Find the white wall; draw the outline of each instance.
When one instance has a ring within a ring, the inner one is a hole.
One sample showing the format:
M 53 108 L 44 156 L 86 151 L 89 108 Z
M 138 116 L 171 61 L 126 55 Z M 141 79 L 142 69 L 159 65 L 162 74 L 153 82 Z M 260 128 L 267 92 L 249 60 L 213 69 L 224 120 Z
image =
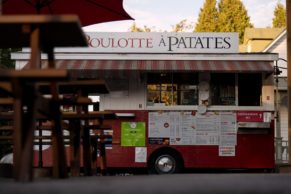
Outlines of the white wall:
M 284 140 L 288 140 L 288 98 L 287 91 L 283 92 L 282 90 L 279 94 L 280 94 L 279 100 L 280 100 L 279 110 L 280 118 L 281 131 L 281 135 L 283 139 Z
M 268 50 L 268 52 L 277 53 L 279 54 L 279 58 L 283 58 L 283 59 L 287 60 L 287 35 L 286 33 L 273 45 Z M 287 64 L 286 62 L 282 60 L 278 60 L 278 65 L 279 67 L 283 67 L 287 68 Z M 287 71 L 286 69 L 282 69 L 281 68 L 282 72 L 279 76 L 283 77 L 287 77 Z
M 101 95 L 100 98 L 100 109 L 103 110 L 107 110 L 111 109 L 118 110 L 141 110 L 145 109 L 145 97 L 146 99 L 145 89 L 146 89 L 144 81 L 139 75 L 137 72 L 133 75 L 129 76 L 127 80 L 127 88 L 122 87 L 121 89 L 115 88 L 111 90 L 109 94 Z M 110 89 L 110 83 L 109 85 L 109 91 Z
M 269 75 L 267 78 L 263 73 L 263 78 L 262 95 L 262 106 L 268 109 L 274 109 L 274 82 L 273 75 Z
M 279 93 L 281 97 L 280 98 L 279 112 L 280 116 L 280 122 L 281 136 L 283 139 L 284 140 L 288 140 L 288 110 L 287 103 L 284 103 L 284 101 L 282 97 L 282 94 L 286 96 L 285 97 L 286 99 L 287 91 L 287 85 L 286 88 L 280 88 L 284 90 L 279 92 Z M 275 43 L 269 48 L 268 47 L 267 52 L 274 53 L 278 53 L 280 58 L 287 60 L 287 34 L 288 33 L 284 32 L 281 37 L 279 37 Z M 278 66 L 287 68 L 287 62 L 283 60 L 278 60 Z M 283 77 L 287 77 L 287 69 L 279 69 L 283 72 L 278 76 Z
M 28 62 L 28 60 L 16 60 L 15 65 L 15 69 L 17 69 L 18 70 L 23 68 Z

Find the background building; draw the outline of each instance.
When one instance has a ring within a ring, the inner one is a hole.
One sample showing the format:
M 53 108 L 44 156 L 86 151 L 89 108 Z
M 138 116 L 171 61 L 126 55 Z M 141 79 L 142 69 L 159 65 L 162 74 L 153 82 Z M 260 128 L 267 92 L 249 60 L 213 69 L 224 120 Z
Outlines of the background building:
M 283 162 L 288 161 L 288 115 L 288 103 L 287 80 L 287 32 L 286 28 L 247 28 L 245 32 L 244 42 L 243 45 L 240 45 L 240 52 L 256 52 L 279 53 L 279 60 L 273 64 L 277 64 L 281 72 L 278 76 L 276 81 L 276 76 L 274 76 L 275 80 L 275 86 L 278 80 L 278 96 L 277 100 L 279 112 L 279 125 L 280 131 L 279 135 L 281 135 L 282 139 L 282 145 L 283 151 L 282 149 L 283 154 L 282 156 Z

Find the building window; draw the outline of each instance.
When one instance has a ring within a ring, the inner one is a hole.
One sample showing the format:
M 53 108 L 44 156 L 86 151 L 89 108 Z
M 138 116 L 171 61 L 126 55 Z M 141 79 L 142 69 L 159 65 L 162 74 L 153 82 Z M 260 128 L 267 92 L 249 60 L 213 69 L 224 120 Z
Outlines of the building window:
M 235 74 L 219 73 L 214 73 L 216 74 L 211 74 L 211 87 L 210 91 L 211 95 L 211 105 L 236 105 L 235 83 Z
M 262 85 L 262 78 L 261 74 L 255 73 L 253 74 L 239 74 L 238 77 L 238 102 L 239 106 L 259 106 L 261 105 Z
M 261 106 L 262 84 L 262 74 L 258 73 L 249 74 L 221 73 L 210 73 L 210 88 L 209 95 L 210 93 L 209 105 L 238 106 Z M 161 105 L 165 106 L 188 105 L 198 105 L 198 73 L 170 73 L 147 73 L 147 105 L 150 106 Z
M 147 73 L 147 104 L 150 105 L 161 104 L 166 106 L 181 105 L 198 105 L 198 77 L 196 73 Z

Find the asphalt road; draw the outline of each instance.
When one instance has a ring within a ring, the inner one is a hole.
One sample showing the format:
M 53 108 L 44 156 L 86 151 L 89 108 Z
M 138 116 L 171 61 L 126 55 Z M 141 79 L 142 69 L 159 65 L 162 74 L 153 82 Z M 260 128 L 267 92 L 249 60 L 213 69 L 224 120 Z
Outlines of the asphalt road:
M 5 178 L 0 179 L 0 194 L 35 194 L 33 193 L 41 194 L 201 194 L 242 194 L 291 194 L 291 174 L 278 174 L 274 173 L 268 174 L 235 174 L 237 173 L 221 174 L 216 174 L 187 174 L 165 175 L 144 175 L 122 176 L 105 176 L 81 177 L 58 180 L 45 178 L 36 179 L 34 182 L 26 183 L 15 182 L 14 180 Z

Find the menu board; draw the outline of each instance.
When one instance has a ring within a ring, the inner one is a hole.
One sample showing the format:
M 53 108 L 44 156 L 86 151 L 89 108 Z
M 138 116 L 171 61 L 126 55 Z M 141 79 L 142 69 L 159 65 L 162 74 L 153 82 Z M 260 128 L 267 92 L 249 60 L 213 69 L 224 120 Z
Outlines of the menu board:
M 164 111 L 159 112 L 149 112 L 149 126 L 148 124 L 149 132 L 149 142 L 154 144 L 156 139 L 169 139 L 169 145 L 208 145 L 231 146 L 235 146 L 237 142 L 237 127 L 236 114 L 233 112 L 207 112 L 204 114 L 199 114 L 194 111 Z
M 236 116 L 234 113 L 230 112 L 222 112 L 220 113 L 221 117 L 221 124 L 220 137 L 220 141 L 219 145 L 224 146 L 229 146 L 236 145 L 237 143 L 237 125 Z
M 173 127 L 174 126 L 172 123 L 171 119 L 172 113 L 170 112 L 150 112 L 149 115 L 149 126 L 150 128 L 149 133 L 149 137 L 166 137 L 175 136 L 175 131 Z
M 179 131 L 180 135 L 180 137 L 179 135 L 180 140 L 178 143 L 178 144 L 183 145 L 194 145 L 196 141 L 196 132 L 195 128 L 196 124 L 195 116 L 196 115 L 191 112 L 181 112 L 179 116 L 179 127 L 177 127 L 177 131 Z
M 196 144 L 199 145 L 217 145 L 219 140 L 219 133 L 221 124 L 220 123 L 220 117 L 219 113 L 213 112 L 207 112 L 204 114 L 197 114 L 196 119 L 197 126 L 196 128 L 197 132 L 196 137 Z

